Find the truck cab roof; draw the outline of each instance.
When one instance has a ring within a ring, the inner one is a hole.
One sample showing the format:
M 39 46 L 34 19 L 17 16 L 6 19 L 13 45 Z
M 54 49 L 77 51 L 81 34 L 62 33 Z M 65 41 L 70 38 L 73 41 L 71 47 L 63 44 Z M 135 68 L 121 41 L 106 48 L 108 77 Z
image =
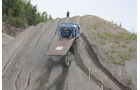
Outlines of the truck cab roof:
M 62 27 L 73 27 L 74 28 L 79 27 L 79 24 L 73 23 L 60 23 L 59 26 Z

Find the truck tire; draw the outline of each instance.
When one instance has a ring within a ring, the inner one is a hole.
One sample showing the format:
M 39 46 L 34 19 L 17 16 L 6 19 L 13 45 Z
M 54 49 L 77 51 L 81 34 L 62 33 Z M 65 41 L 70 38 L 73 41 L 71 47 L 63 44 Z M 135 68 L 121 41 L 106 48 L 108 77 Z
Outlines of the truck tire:
M 64 64 L 65 62 L 65 66 L 69 67 L 72 60 L 71 53 L 72 52 L 68 52 L 68 53 L 65 57 Z
M 74 54 L 78 53 L 77 52 L 77 45 L 76 40 L 72 46 L 70 51 Z

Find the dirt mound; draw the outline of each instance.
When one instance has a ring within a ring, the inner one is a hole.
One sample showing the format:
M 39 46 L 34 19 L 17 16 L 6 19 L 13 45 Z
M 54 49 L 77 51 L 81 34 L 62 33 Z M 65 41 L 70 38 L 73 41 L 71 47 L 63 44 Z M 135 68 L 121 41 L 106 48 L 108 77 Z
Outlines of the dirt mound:
M 3 29 L 2 27 L 2 32 L 14 37 L 18 34 L 24 30 L 25 29 L 18 28 L 10 25 L 3 22 L 2 25 Z
M 9 43 L 15 38 L 11 36 L 10 36 L 5 33 L 2 33 L 2 45 L 3 47 L 7 45 Z
M 136 55 L 136 35 L 128 32 L 124 29 L 116 25 L 101 19 L 101 18 L 94 16 L 89 16 L 88 16 L 67 18 L 51 20 L 47 22 L 38 24 L 37 26 L 31 27 L 16 36 L 12 42 L 3 48 L 3 90 L 136 90 L 137 85 L 136 80 L 137 80 L 136 71 L 136 60 L 137 62 Z M 58 39 L 56 28 L 59 22 L 66 22 L 79 23 L 81 28 L 81 33 L 80 37 L 77 42 L 77 53 L 74 55 L 72 55 L 73 60 L 69 68 L 64 67 L 61 61 L 55 62 L 51 62 L 47 56 L 47 52 L 51 45 L 55 43 Z

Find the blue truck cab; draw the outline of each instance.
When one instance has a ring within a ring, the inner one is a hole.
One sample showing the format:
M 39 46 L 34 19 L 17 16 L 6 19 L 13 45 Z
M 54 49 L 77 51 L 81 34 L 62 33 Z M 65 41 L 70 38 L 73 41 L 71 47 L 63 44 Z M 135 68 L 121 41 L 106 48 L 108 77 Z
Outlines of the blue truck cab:
M 80 28 L 79 24 L 73 23 L 60 23 L 57 28 L 58 34 L 60 39 L 61 38 L 78 38 L 79 34 Z

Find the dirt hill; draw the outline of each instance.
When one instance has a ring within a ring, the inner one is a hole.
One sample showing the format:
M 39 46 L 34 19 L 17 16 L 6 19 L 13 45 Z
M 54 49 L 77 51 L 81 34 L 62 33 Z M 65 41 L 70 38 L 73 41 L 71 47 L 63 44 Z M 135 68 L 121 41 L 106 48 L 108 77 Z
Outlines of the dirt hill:
M 137 46 L 137 36 L 128 32 L 124 29 L 112 23 L 95 16 L 86 15 L 82 17 L 77 16 L 70 18 L 64 18 L 62 19 L 58 18 L 54 20 L 51 20 L 47 22 L 38 24 L 37 26 L 32 26 L 25 30 L 21 33 L 16 36 L 10 43 L 3 47 L 3 77 L 3 90 L 136 90 L 137 88 L 137 58 L 136 54 Z M 53 45 L 58 39 L 56 28 L 58 23 L 65 22 L 79 23 L 81 28 L 80 32 L 80 36 L 77 42 L 77 54 L 72 55 L 73 60 L 69 68 L 64 67 L 60 62 L 50 63 L 47 53 L 51 45 Z

